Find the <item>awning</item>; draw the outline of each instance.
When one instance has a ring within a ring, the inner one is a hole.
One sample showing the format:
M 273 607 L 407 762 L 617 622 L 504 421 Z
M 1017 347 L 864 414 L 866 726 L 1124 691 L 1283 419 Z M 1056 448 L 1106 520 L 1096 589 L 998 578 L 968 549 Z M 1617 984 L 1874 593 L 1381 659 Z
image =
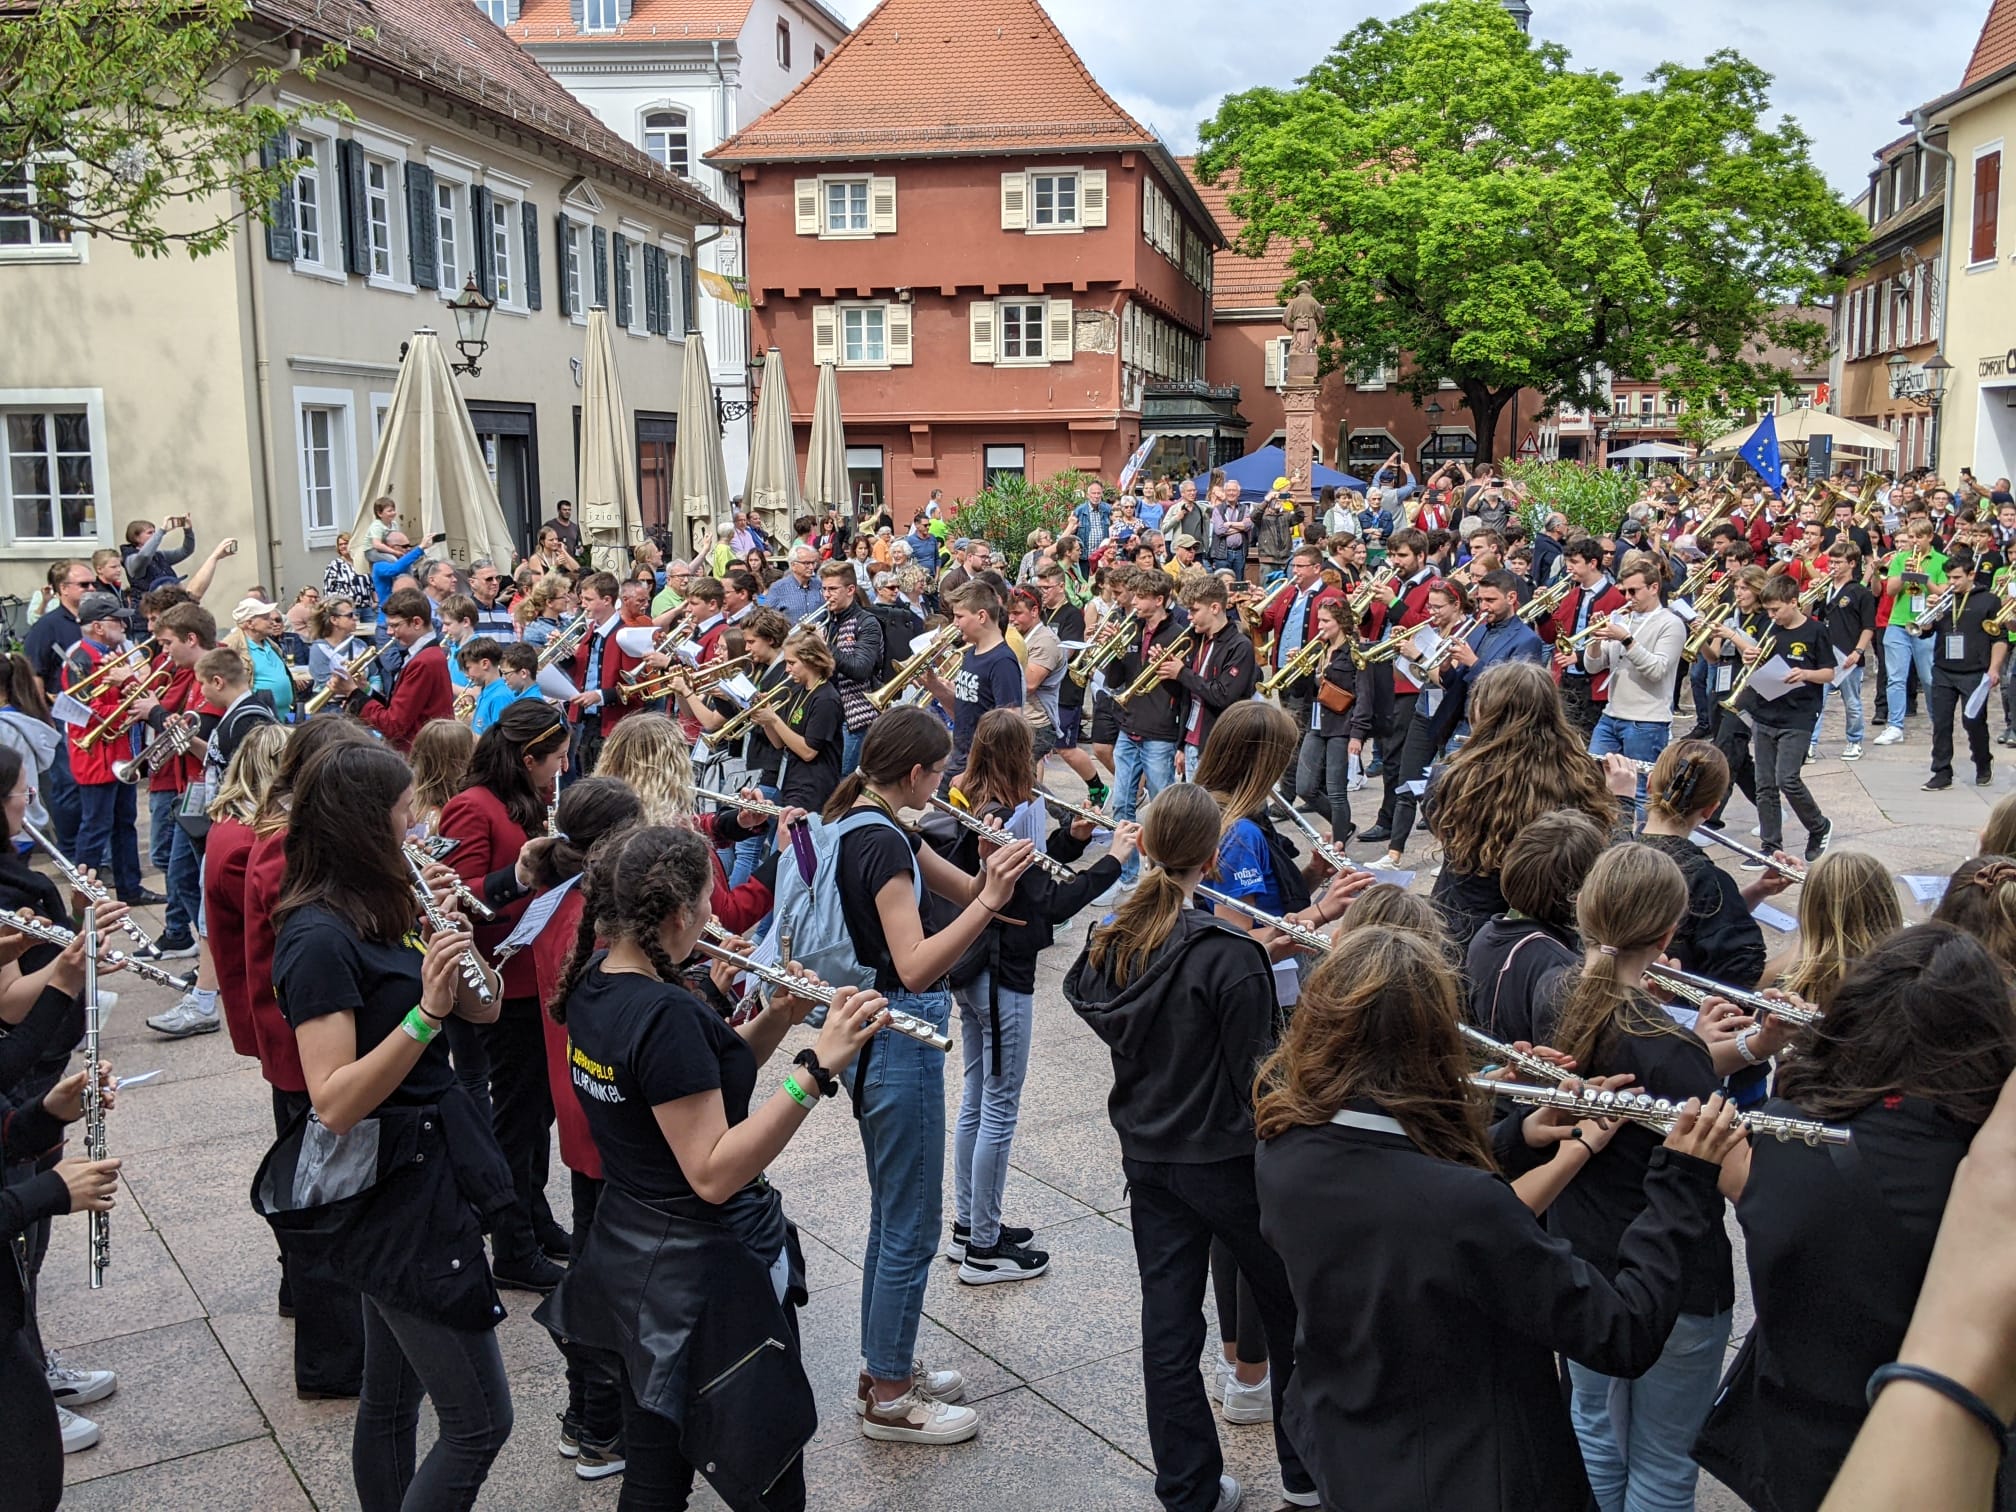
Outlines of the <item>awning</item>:
M 744 504 L 758 515 L 762 527 L 772 540 L 781 542 L 790 539 L 792 523 L 802 511 L 802 496 L 799 483 L 794 432 L 790 417 L 790 398 L 785 366 L 778 349 L 772 348 L 762 367 L 763 380 L 750 440 L 751 449 Z
M 623 574 L 627 546 L 644 538 L 634 472 L 635 452 L 605 311 L 599 305 L 589 311 L 584 348 L 576 514 L 589 556 L 587 565 Z

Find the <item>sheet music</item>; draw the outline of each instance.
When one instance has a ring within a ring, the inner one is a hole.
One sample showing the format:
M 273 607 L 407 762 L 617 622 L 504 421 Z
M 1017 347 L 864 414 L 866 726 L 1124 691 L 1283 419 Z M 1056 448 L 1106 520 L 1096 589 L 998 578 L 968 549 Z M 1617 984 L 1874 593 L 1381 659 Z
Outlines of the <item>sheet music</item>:
M 528 946 L 542 933 L 568 894 L 581 881 L 578 874 L 534 898 L 527 906 L 513 930 L 497 948 L 501 951 L 515 952 Z

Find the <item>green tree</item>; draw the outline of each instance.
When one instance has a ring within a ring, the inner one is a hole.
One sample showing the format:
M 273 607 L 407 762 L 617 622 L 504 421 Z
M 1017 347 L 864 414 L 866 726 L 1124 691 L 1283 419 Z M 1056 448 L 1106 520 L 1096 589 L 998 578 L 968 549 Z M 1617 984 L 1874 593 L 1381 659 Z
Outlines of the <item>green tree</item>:
M 347 61 L 344 49 L 335 43 L 298 58 L 248 32 L 249 0 L 47 0 L 0 16 L 0 193 L 10 165 L 33 164 L 35 215 L 58 234 L 80 232 L 127 243 L 143 255 L 160 256 L 180 245 L 194 258 L 224 247 L 249 206 L 259 215 L 284 191 L 293 172 L 285 154 L 265 149 L 306 114 L 347 116 L 340 105 L 284 108 L 271 103 L 273 88 L 291 76 L 306 80 Z
M 1240 247 L 1256 255 L 1277 239 L 1292 245 L 1291 267 L 1325 305 L 1326 364 L 1356 367 L 1408 355 L 1398 386 L 1422 400 L 1446 377 L 1461 388 L 1478 428 L 1478 460 L 1491 460 L 1500 411 L 1525 387 L 1549 404 L 1601 408 L 1604 372 L 1661 379 L 1684 396 L 1703 427 L 1751 408 L 1762 394 L 1797 392 L 1790 376 L 1764 360 L 1772 343 L 1818 359 L 1826 329 L 1796 310 L 1840 286 L 1828 270 L 1858 246 L 1866 229 L 1809 162 L 1807 135 L 1790 119 L 1768 125 L 1770 76 L 1732 51 L 1717 51 L 1698 67 L 1662 64 L 1634 91 L 1612 74 L 1571 69 L 1564 49 L 1524 37 L 1497 0 L 1432 0 L 1392 22 L 1365 21 L 1292 89 L 1260 88 L 1230 96 L 1201 128 L 1203 177 L 1232 185 L 1231 209 L 1247 221 Z
M 1040 528 L 1058 535 L 1071 528 L 1071 513 L 1092 477 L 1082 472 L 1066 469 L 1039 483 L 1017 476 L 1003 476 L 969 500 L 957 502 L 950 518 L 955 535 L 984 540 L 1001 552 L 1012 572 L 1026 551 L 1029 533 Z

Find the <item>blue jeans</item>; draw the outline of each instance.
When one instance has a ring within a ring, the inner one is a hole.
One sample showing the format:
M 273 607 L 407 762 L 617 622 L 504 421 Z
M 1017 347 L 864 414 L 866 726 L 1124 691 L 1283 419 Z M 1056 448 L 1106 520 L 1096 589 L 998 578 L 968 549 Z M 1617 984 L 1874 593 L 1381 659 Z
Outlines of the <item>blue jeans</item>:
M 50 768 L 41 778 L 40 795 L 50 819 L 50 836 L 67 857 L 76 857 L 77 841 L 82 815 L 81 793 L 71 771 L 67 740 L 58 743 Z
M 1244 578 L 1247 555 L 1247 548 L 1243 545 L 1236 548 L 1222 545 L 1215 548 L 1210 557 L 1210 566 L 1215 570 L 1222 567 L 1229 567 L 1237 578 Z
M 1146 776 L 1148 795 L 1151 799 L 1174 781 L 1174 764 L 1177 747 L 1174 741 L 1143 741 L 1122 731 L 1117 737 L 1114 748 L 1115 775 L 1112 789 L 1113 813 L 1121 820 L 1135 820 L 1137 813 L 1137 792 L 1142 776 Z M 1124 863 L 1121 882 L 1130 885 L 1139 877 L 1140 859 L 1138 850 Z
M 69 855 L 81 868 L 111 868 L 116 897 L 129 900 L 138 894 L 141 888 L 137 830 L 137 796 L 135 786 L 117 782 L 77 784 L 81 810 L 76 845 Z
M 738 887 L 749 879 L 762 862 L 766 848 L 775 836 L 775 822 L 771 821 L 761 833 L 745 837 L 735 843 L 730 871 L 730 888 Z M 778 788 L 771 785 L 756 784 L 757 789 L 763 798 L 774 803 L 780 797 Z
M 1671 722 L 1623 720 L 1606 713 L 1599 718 L 1588 749 L 1595 757 L 1619 752 L 1635 761 L 1654 762 L 1671 740 Z M 1646 774 L 1638 775 L 1634 807 L 1635 817 L 1642 822 L 1645 804 Z
M 955 1222 L 971 1230 L 970 1243 L 985 1249 L 997 1243 L 1012 1139 L 1016 1130 L 1033 1029 L 1033 994 L 993 988 L 991 974 L 985 971 L 969 985 L 954 992 L 960 1013 L 964 1080 L 954 1146 Z
M 937 1250 L 942 1213 L 945 1054 L 886 1029 L 870 1040 L 865 1067 L 850 1068 L 871 1193 L 871 1217 L 863 1264 L 861 1307 L 862 1352 L 868 1374 L 882 1381 L 908 1380 L 914 1367 L 915 1345 L 930 1268 Z M 950 1020 L 951 994 L 943 990 L 925 993 L 888 992 L 890 1006 L 922 1018 L 943 1032 Z
M 1838 696 L 1844 703 L 1846 727 L 1845 739 L 1848 744 L 1860 744 L 1865 734 L 1865 719 L 1861 688 L 1865 667 L 1859 663 L 1851 668 L 1837 668 L 1833 682 L 1824 686 L 1824 702 Z M 1814 739 L 1818 739 L 1818 728 L 1816 724 Z
M 1725 1312 L 1714 1317 L 1680 1314 L 1656 1364 L 1636 1381 L 1606 1376 L 1570 1361 L 1572 1421 L 1599 1512 L 1693 1512 L 1698 1471 L 1689 1451 L 1715 1397 L 1731 1327 L 1731 1314 Z
M 1887 686 L 1887 724 L 1901 731 L 1903 726 L 1907 683 L 1910 670 L 1915 666 L 1922 698 L 1929 699 L 1935 647 L 1933 636 L 1914 637 L 1905 629 L 1893 625 L 1883 631 L 1883 655 Z
M 165 891 L 167 900 L 162 938 L 166 943 L 177 944 L 192 943 L 201 911 L 201 860 L 194 843 L 172 816 L 167 820 L 170 831 L 170 858 L 165 874 Z
M 181 795 L 170 791 L 164 792 L 150 791 L 148 795 L 150 815 L 149 864 L 154 869 L 166 873 L 170 862 L 173 831 L 179 828 L 174 819 Z
M 860 753 L 867 731 L 867 726 L 858 732 L 850 729 L 844 731 L 841 772 L 842 779 L 851 774 L 858 768 Z
M 1695 727 L 1705 728 L 1712 734 L 1716 719 L 1713 688 L 1714 664 L 1708 656 L 1697 656 L 1691 664 L 1688 677 Z

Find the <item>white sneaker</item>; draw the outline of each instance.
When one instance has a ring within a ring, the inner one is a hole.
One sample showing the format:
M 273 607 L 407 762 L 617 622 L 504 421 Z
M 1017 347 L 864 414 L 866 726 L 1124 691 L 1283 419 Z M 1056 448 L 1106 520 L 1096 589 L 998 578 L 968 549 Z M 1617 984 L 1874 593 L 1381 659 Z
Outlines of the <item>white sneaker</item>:
M 881 1441 L 935 1444 L 962 1443 L 978 1434 L 979 1416 L 971 1408 L 938 1401 L 923 1394 L 914 1387 L 892 1402 L 884 1404 L 871 1401 L 863 1406 L 861 1430 L 865 1437 Z
M 116 1374 L 108 1370 L 81 1370 L 67 1366 L 57 1351 L 47 1351 L 45 1366 L 47 1379 L 52 1396 L 60 1407 L 74 1407 L 91 1404 L 110 1396 L 117 1388 Z
M 1762 838 L 1761 826 L 1757 825 L 1753 825 L 1749 831 L 1750 835 L 1754 838 Z
M 1226 1380 L 1220 1414 L 1226 1422 L 1241 1425 L 1265 1423 L 1272 1420 L 1271 1375 L 1252 1385 L 1241 1382 L 1234 1376 Z
M 919 1361 L 914 1361 L 910 1387 L 914 1393 L 938 1402 L 956 1402 L 963 1396 L 965 1385 L 963 1374 L 954 1370 L 926 1370 Z M 872 1381 L 865 1371 L 857 1374 L 856 1415 L 864 1415 L 872 1398 Z
M 1366 778 L 1362 775 L 1354 775 L 1347 780 L 1347 792 L 1359 792 L 1366 786 Z
M 1281 1494 L 1283 1502 L 1289 1506 L 1300 1507 L 1319 1508 L 1321 1504 L 1320 1492 L 1313 1490 L 1305 1492 L 1291 1492 L 1284 1488 Z
M 1214 1512 L 1233 1512 L 1240 1506 L 1243 1499 L 1243 1489 L 1236 1478 L 1228 1474 L 1221 1474 L 1219 1485 L 1219 1496 Z
M 1861 743 L 1854 742 L 1845 745 L 1840 758 L 1844 761 L 1855 761 L 1861 759 L 1863 753 Z
M 1901 727 L 1888 725 L 1875 739 L 1873 743 L 1878 746 L 1886 746 L 1901 743 L 1904 737 Z
M 57 1412 L 63 1453 L 68 1454 L 87 1449 L 99 1443 L 102 1436 L 101 1429 L 97 1423 L 58 1405 Z
M 217 1032 L 221 1027 L 221 1018 L 217 1011 L 206 1012 L 198 1005 L 193 993 L 184 995 L 170 1010 L 146 1019 L 149 1028 L 170 1038 L 177 1039 Z
M 1212 1402 L 1223 1403 L 1227 1384 L 1234 1379 L 1233 1365 L 1220 1354 L 1214 1358 L 1211 1366 L 1205 1369 L 1207 1394 Z

